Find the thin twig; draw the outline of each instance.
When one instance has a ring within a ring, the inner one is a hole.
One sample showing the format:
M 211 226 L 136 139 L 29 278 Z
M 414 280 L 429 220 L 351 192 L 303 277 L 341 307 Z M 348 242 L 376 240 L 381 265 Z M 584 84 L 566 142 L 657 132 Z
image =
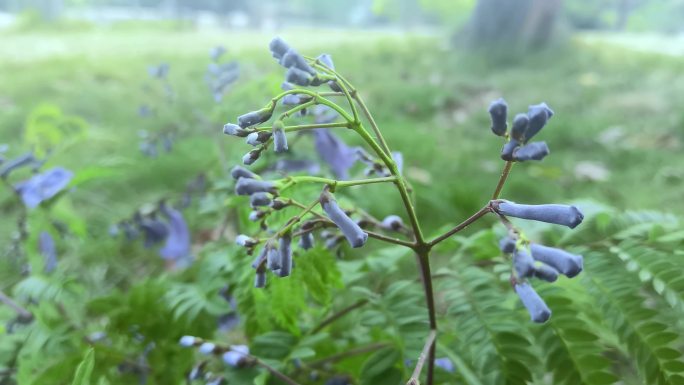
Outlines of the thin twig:
M 0 301 L 11 308 L 21 317 L 25 319 L 33 319 L 33 314 L 29 311 L 15 302 L 13 299 L 8 296 L 2 291 L 0 289 Z
M 333 314 L 325 319 L 319 324 L 308 333 L 310 334 L 314 334 L 318 332 L 330 324 L 341 318 L 352 311 L 365 305 L 369 302 L 366 298 L 358 301 L 353 304 L 348 306 Z
M 310 362 L 308 365 L 312 367 L 322 365 L 326 363 L 339 361 L 345 358 L 381 349 L 389 345 L 390 343 L 382 342 L 380 343 L 375 343 L 368 345 L 349 350 L 345 352 L 340 353 L 318 360 Z
M 494 192 L 492 196 L 492 200 L 498 199 L 498 198 L 505 183 L 513 165 L 513 161 L 507 161 L 502 171 L 502 173 L 500 177 Z
M 436 332 L 437 328 L 436 312 L 430 265 L 429 256 L 429 247 L 422 250 L 417 250 L 417 259 L 423 283 L 427 306 L 428 310 L 430 330 Z M 431 349 L 429 349 L 428 356 L 427 385 L 433 385 L 434 364 L 435 354 L 434 343 Z
M 443 234 L 439 236 L 430 242 L 428 244 L 432 247 L 455 234 L 461 231 L 474 222 L 488 213 L 492 211 L 489 203 L 482 208 L 470 217 L 450 230 Z
M 423 349 L 419 357 L 418 361 L 411 377 L 407 383 L 407 385 L 419 385 L 419 377 L 425 362 L 429 355 L 429 351 L 433 349 L 436 337 L 436 330 L 431 330 L 427 338 Z

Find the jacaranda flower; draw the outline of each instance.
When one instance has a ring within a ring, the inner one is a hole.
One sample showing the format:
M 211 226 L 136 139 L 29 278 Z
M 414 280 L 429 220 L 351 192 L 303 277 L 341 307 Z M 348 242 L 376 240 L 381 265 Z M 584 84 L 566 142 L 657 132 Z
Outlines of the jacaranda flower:
M 318 153 L 331 168 L 337 179 L 344 180 L 349 179 L 349 170 L 356 161 L 355 151 L 349 147 L 338 137 L 326 129 L 313 129 L 315 137 L 314 144 Z
M 21 197 L 25 205 L 30 208 L 35 208 L 42 202 L 48 200 L 56 195 L 68 185 L 74 173 L 61 167 L 55 167 L 15 185 L 15 189 Z
M 160 249 L 159 254 L 166 260 L 171 260 L 186 263 L 191 259 L 191 242 L 189 229 L 183 217 L 182 213 L 168 206 L 164 205 L 160 210 L 168 220 L 168 234 L 165 245 Z

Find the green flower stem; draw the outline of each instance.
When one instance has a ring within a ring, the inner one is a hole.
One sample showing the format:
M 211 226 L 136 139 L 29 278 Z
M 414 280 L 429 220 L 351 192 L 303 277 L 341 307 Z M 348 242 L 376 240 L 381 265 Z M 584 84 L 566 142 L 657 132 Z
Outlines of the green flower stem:
M 359 122 L 359 118 L 357 109 L 353 101 L 350 93 L 347 89 L 343 82 L 337 82 L 338 86 L 342 89 L 342 92 L 346 98 L 349 104 L 353 114 L 354 122 Z M 318 60 L 316 60 L 312 63 L 315 68 L 321 69 L 327 72 L 337 78 L 335 71 L 330 68 L 326 66 Z
M 342 181 L 326 178 L 310 176 L 295 176 L 275 181 L 274 183 L 282 185 L 280 191 L 286 190 L 286 189 L 299 183 L 321 183 L 329 186 L 334 193 L 335 188 L 341 188 L 359 185 L 390 182 L 394 182 L 398 179 L 395 176 L 375 178 L 356 180 Z
M 319 204 L 319 200 L 317 198 L 307 206 L 304 207 L 300 213 L 290 219 L 283 228 L 282 228 L 271 237 L 274 239 L 281 237 L 292 229 L 296 224 L 300 222 L 303 217 L 310 212 Z
M 274 110 L 278 100 L 289 94 L 299 94 L 306 95 L 311 97 L 314 104 L 320 104 L 325 105 L 333 109 L 341 115 L 346 121 L 350 122 L 354 121 L 352 117 L 341 107 L 337 104 L 327 99 L 320 94 L 306 89 L 293 89 L 285 91 L 278 95 L 274 97 L 266 108 L 270 108 Z
M 291 126 L 285 126 L 284 129 L 285 132 L 293 132 L 310 129 L 327 128 L 349 128 L 350 124 L 347 122 L 336 122 L 334 123 L 312 124 L 307 124 Z

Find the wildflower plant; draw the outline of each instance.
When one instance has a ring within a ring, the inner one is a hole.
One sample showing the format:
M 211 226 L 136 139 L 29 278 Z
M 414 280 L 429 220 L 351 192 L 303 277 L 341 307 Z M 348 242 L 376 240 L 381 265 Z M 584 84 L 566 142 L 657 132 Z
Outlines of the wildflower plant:
M 279 155 L 295 150 L 290 140 L 295 134 L 313 130 L 316 148 L 331 167 L 337 179 L 307 175 L 297 175 L 267 180 L 240 165 L 232 170 L 236 194 L 247 196 L 253 210 L 249 219 L 260 223 L 260 233 L 239 235 L 235 241 L 253 256 L 254 286 L 262 289 L 271 280 L 286 279 L 298 265 L 292 248 L 310 249 L 320 239 L 324 239 L 326 248 L 337 248 L 343 242 L 352 248 L 363 248 L 370 239 L 407 248 L 415 254 L 427 304 L 428 324 L 424 331 L 424 345 L 407 384 L 417 384 L 425 366 L 427 384 L 433 384 L 435 366 L 454 369 L 449 359 L 435 357 L 438 331 L 433 284 L 431 250 L 487 214 L 495 215 L 506 227 L 508 234 L 501 242 L 501 251 L 510 257 L 511 290 L 515 291 L 534 322 L 546 322 L 551 316 L 552 311 L 533 287 L 536 280 L 555 281 L 560 273 L 573 278 L 582 270 L 583 258 L 556 248 L 536 244 L 529 241 L 522 230 L 512 224 L 509 217 L 545 222 L 574 228 L 582 222 L 584 215 L 574 206 L 558 204 L 544 205 L 524 205 L 500 199 L 500 194 L 514 163 L 543 159 L 550 152 L 545 142 L 530 142 L 555 114 L 545 103 L 531 106 L 528 112 L 516 115 L 509 130 L 507 104 L 503 99 L 495 100 L 489 107 L 492 133 L 505 139 L 501 154 L 504 164 L 502 173 L 491 199 L 478 211 L 458 225 L 431 239 L 425 235 L 411 194 L 412 188 L 402 172 L 403 156 L 392 150 L 356 87 L 336 70 L 330 55 L 324 54 L 315 58 L 302 55 L 280 38 L 274 38 L 269 45 L 273 57 L 286 69 L 284 91 L 274 97 L 263 107 L 244 114 L 224 126 L 223 133 L 243 139 L 252 147 L 243 157 L 244 166 L 253 166 L 270 150 Z M 358 207 L 348 206 L 342 198 L 346 189 L 371 184 L 388 184 L 395 188 L 404 208 L 403 216 L 391 215 L 381 220 L 374 218 Z M 332 130 L 345 130 L 355 133 L 365 145 L 361 148 L 350 149 L 343 143 L 337 143 Z M 303 185 L 317 185 L 319 191 L 305 201 L 294 199 L 295 191 Z M 367 165 L 366 178 L 349 178 L 348 171 L 356 159 Z M 289 384 L 296 384 L 294 380 L 266 365 L 266 369 Z M 294 216 L 277 215 L 284 208 L 298 209 Z M 313 115 L 313 123 L 299 123 L 298 118 Z

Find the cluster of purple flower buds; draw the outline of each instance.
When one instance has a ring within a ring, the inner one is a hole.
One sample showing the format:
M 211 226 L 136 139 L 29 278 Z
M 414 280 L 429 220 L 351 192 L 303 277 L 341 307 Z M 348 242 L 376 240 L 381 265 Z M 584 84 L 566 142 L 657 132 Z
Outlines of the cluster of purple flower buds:
M 531 316 L 532 321 L 542 323 L 549 319 L 551 312 L 543 300 L 526 280 L 530 278 L 535 278 L 550 282 L 556 281 L 560 273 L 571 279 L 583 270 L 583 256 L 572 254 L 563 250 L 523 241 L 516 232 L 511 232 L 511 236 L 503 238 L 500 243 L 500 251 L 512 256 L 514 274 L 512 280 L 516 292 Z M 582 222 L 583 216 L 577 207 L 566 205 L 521 205 L 507 201 L 500 200 L 492 202 L 491 206 L 495 212 L 501 215 L 562 225 L 573 228 Z
M 254 365 L 255 360 L 249 353 L 249 347 L 245 345 L 234 345 L 224 346 L 192 336 L 182 336 L 178 343 L 183 347 L 192 347 L 197 348 L 198 352 L 204 355 L 213 355 L 221 358 L 224 363 L 233 367 L 240 368 L 248 367 Z
M 206 81 L 214 99 L 217 103 L 221 101 L 224 95 L 232 84 L 239 78 L 239 64 L 235 61 L 221 63 L 221 57 L 226 53 L 226 49 L 222 46 L 218 46 L 210 49 L 210 57 L 212 62 L 208 65 L 205 77 Z
M 492 102 L 488 110 L 491 118 L 491 129 L 494 134 L 500 136 L 507 137 L 508 141 L 504 145 L 501 152 L 501 158 L 506 161 L 514 161 L 521 162 L 531 160 L 541 160 L 549 154 L 549 148 L 545 142 L 527 142 L 533 137 L 542 129 L 553 115 L 553 111 L 544 103 L 529 106 L 527 114 L 522 113 L 515 116 L 510 130 L 508 130 L 507 115 L 508 107 L 504 99 L 500 98 Z
M 176 136 L 175 132 L 167 131 L 163 131 L 153 134 L 145 130 L 141 130 L 137 133 L 140 138 L 139 148 L 142 154 L 151 158 L 156 158 L 159 153 L 160 146 L 167 153 L 172 151 Z

